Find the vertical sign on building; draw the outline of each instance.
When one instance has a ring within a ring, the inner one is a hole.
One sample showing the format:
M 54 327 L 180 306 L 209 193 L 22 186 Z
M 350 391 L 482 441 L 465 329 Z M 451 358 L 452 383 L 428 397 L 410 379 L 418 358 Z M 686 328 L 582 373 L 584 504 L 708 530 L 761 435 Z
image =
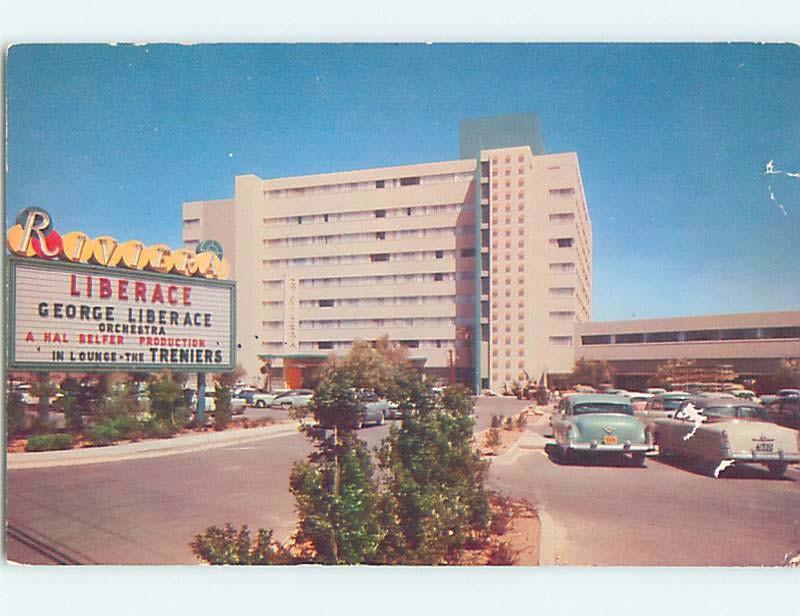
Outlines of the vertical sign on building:
M 284 325 L 285 329 L 284 334 L 284 346 L 286 352 L 297 352 L 299 348 L 298 337 L 298 314 L 299 304 L 298 295 L 299 281 L 297 277 L 287 275 L 284 280 Z

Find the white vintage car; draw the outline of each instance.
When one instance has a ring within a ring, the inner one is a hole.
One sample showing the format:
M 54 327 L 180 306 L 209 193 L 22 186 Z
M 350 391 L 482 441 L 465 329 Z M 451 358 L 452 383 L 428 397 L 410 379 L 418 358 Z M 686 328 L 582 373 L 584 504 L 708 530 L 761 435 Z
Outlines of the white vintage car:
M 725 468 L 735 463 L 753 463 L 766 465 L 771 477 L 778 478 L 783 476 L 789 465 L 800 462 L 800 432 L 769 422 L 763 407 L 752 402 L 732 397 L 693 397 L 683 402 L 673 417 L 655 420 L 655 439 L 661 455 L 683 456 L 711 464 L 715 471 L 715 476 Z

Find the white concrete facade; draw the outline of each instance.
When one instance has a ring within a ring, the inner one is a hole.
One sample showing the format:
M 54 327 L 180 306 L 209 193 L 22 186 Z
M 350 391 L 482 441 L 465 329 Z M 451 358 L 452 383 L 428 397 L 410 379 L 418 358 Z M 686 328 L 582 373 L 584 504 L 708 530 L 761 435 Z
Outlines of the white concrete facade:
M 529 146 L 481 151 L 480 159 L 459 160 L 289 178 L 264 179 L 251 175 L 236 177 L 233 199 L 183 204 L 184 242 L 187 248 L 206 238 L 220 240 L 237 282 L 237 323 L 239 360 L 252 382 L 258 378 L 259 356 L 344 354 L 355 339 L 373 340 L 385 335 L 409 347 L 409 355 L 420 359 L 433 377 L 445 380 L 450 373 L 451 356 L 458 379 L 471 385 L 479 361 L 481 385 L 497 389 L 527 375 L 538 379 L 542 372 L 569 372 L 573 366 L 574 323 L 591 317 L 591 229 L 576 154 L 533 155 Z M 475 360 L 476 336 L 481 336 L 479 360 Z

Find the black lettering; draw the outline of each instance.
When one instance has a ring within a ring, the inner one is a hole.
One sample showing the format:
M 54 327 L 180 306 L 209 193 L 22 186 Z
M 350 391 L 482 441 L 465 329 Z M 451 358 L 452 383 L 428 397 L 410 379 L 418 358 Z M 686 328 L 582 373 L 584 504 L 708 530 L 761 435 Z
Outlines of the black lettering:
M 214 352 L 214 359 L 215 363 L 222 363 L 222 352 L 221 350 L 217 350 L 215 351 Z
M 212 326 L 211 321 L 211 313 L 206 313 L 204 316 L 204 326 L 206 327 L 210 327 Z
M 39 304 L 38 309 L 39 316 L 43 317 L 47 317 L 49 312 L 47 303 L 43 302 Z
M 74 319 L 76 315 L 77 311 L 77 307 L 73 304 L 69 304 L 66 306 L 65 313 L 67 318 L 70 319 Z
M 54 303 L 53 306 L 53 317 L 56 318 L 63 318 L 63 304 L 61 303 Z
M 80 319 L 83 320 L 90 320 L 90 307 L 86 305 L 81 305 L 80 308 Z
M 170 325 L 178 325 L 179 315 L 179 313 L 175 311 L 170 311 Z

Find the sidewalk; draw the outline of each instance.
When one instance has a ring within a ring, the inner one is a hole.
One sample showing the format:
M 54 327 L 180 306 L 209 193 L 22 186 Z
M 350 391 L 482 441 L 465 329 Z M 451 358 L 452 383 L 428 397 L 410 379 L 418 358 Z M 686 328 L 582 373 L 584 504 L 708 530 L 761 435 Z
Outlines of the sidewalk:
M 7 469 L 14 470 L 90 464 L 165 456 L 206 450 L 287 436 L 298 433 L 298 425 L 293 422 L 253 428 L 231 429 L 219 432 L 208 432 L 178 436 L 167 439 L 153 439 L 108 446 L 55 451 L 10 453 L 6 455 Z

